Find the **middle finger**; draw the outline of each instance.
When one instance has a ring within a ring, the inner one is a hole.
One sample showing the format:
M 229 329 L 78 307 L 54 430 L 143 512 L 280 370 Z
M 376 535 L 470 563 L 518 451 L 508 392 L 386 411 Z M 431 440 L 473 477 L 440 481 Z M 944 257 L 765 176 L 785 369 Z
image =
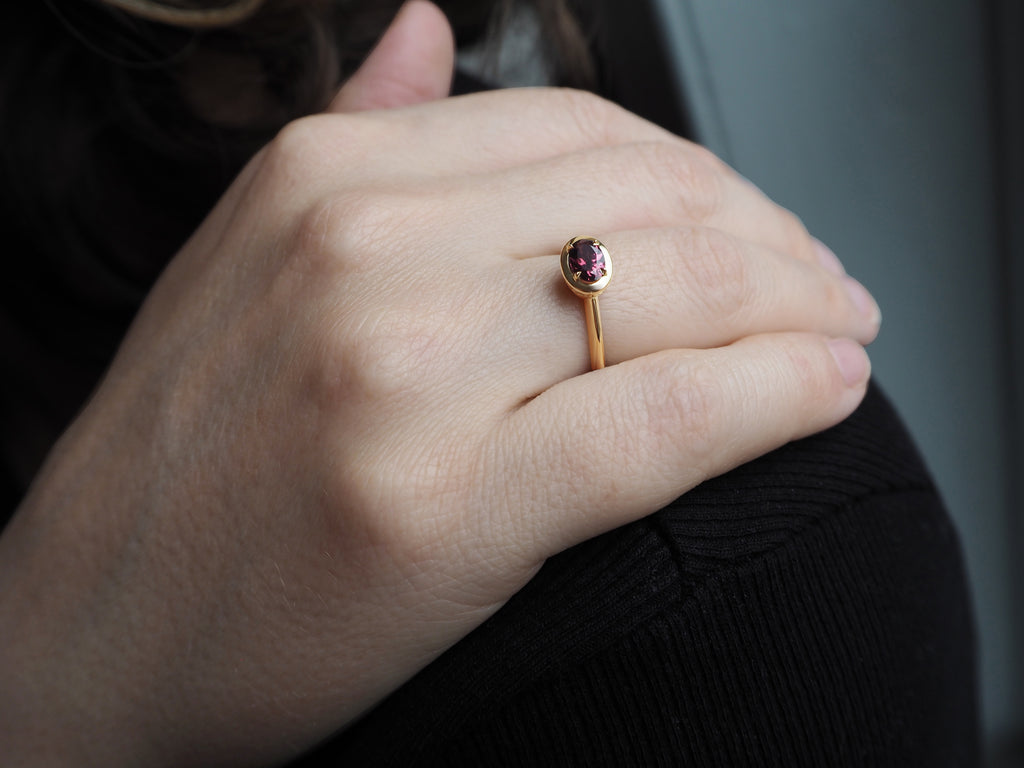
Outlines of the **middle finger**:
M 512 238 L 522 257 L 555 251 L 573 234 L 683 225 L 709 226 L 804 261 L 815 261 L 817 257 L 812 239 L 797 217 L 768 198 L 753 185 L 734 174 L 721 172 L 719 163 L 702 153 L 667 142 L 647 142 L 586 150 L 511 169 L 460 179 L 452 193 L 452 210 L 470 211 L 473 219 L 454 229 L 461 235 L 486 221 L 489 237 Z
M 763 246 L 707 227 L 679 227 L 619 232 L 600 237 L 611 253 L 615 269 L 610 285 L 599 301 L 606 335 L 605 352 L 609 365 L 669 348 L 708 348 L 724 346 L 750 335 L 773 332 L 806 331 L 854 338 L 866 345 L 877 335 L 880 313 L 867 292 L 851 278 L 834 274 L 816 264 L 793 259 Z M 583 306 L 563 283 L 556 256 L 549 255 L 516 261 L 516 275 L 506 274 L 520 289 L 503 293 L 493 306 L 516 342 L 514 351 L 501 344 L 502 354 L 522 358 L 503 369 L 522 371 L 524 388 L 534 393 L 589 369 Z

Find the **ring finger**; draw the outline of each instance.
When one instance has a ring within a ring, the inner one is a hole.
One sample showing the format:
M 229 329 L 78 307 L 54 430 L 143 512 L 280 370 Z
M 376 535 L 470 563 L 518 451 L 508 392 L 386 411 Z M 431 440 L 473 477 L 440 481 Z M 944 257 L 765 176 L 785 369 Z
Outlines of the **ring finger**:
M 606 337 L 605 354 L 609 365 L 669 348 L 708 348 L 724 346 L 752 334 L 792 331 L 805 331 L 853 338 L 866 345 L 877 335 L 880 314 L 874 301 L 862 286 L 851 278 L 836 275 L 817 265 L 789 258 L 773 250 L 704 226 L 619 232 L 601 237 L 616 265 L 611 283 L 599 302 Z M 582 304 L 563 283 L 555 256 L 547 255 L 518 261 L 520 291 L 503 294 L 498 312 L 517 318 L 518 347 L 527 359 L 512 367 L 529 374 L 533 392 L 589 369 L 586 329 Z M 522 306 L 535 308 L 523 313 Z

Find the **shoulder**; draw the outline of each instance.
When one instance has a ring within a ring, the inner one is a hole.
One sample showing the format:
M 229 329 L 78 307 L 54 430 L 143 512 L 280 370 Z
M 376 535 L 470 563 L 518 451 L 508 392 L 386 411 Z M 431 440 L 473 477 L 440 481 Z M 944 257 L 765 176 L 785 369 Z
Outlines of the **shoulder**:
M 702 485 L 651 517 L 580 545 L 550 560 L 534 580 L 485 624 L 414 679 L 321 754 L 352 756 L 357 764 L 541 765 L 561 755 L 560 765 L 857 765 L 973 763 L 977 752 L 972 621 L 957 537 L 915 448 L 883 395 L 873 387 L 861 408 L 841 426 L 788 446 Z

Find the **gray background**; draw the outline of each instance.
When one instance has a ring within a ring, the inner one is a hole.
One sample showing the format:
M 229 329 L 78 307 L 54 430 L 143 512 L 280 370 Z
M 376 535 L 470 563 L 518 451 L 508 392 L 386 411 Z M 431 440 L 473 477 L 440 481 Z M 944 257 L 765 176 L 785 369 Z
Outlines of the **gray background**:
M 653 0 L 653 35 L 662 37 L 696 136 L 783 204 L 800 214 L 810 229 L 837 252 L 849 270 L 870 288 L 883 308 L 883 332 L 870 350 L 876 376 L 893 397 L 918 441 L 963 536 L 979 626 L 984 727 L 992 765 L 1021 765 L 1020 735 L 1024 730 L 1024 596 L 1021 591 L 1024 530 L 1021 520 L 1024 319 L 1015 298 L 1023 287 L 1021 248 L 1021 93 L 1021 0 L 889 0 Z

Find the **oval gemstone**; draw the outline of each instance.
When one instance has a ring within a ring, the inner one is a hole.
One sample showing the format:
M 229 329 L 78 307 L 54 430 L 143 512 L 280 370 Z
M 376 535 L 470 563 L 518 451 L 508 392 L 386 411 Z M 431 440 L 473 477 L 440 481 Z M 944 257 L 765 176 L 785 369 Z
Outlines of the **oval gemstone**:
M 579 240 L 571 248 L 567 258 L 571 270 L 574 274 L 578 274 L 581 280 L 588 283 L 594 283 L 601 279 L 606 273 L 606 265 L 603 251 L 592 240 Z

